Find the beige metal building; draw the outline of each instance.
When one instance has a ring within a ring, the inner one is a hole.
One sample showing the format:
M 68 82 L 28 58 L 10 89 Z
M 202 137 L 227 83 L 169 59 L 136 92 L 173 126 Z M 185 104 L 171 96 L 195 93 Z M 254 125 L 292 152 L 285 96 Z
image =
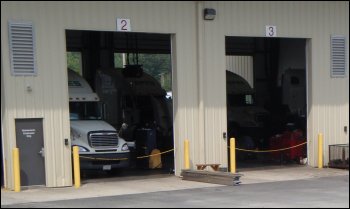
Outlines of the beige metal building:
M 312 166 L 317 166 L 317 133 L 322 132 L 325 138 L 324 149 L 324 165 L 328 164 L 328 144 L 343 144 L 349 142 L 349 78 L 348 73 L 349 61 L 348 57 L 349 43 L 349 2 L 330 1 L 326 2 L 214 2 L 198 1 L 176 2 L 21 2 L 1 2 L 1 122 L 3 157 L 5 187 L 13 188 L 11 149 L 16 147 L 16 123 L 17 119 L 38 118 L 42 120 L 45 151 L 45 175 L 47 187 L 72 186 L 71 165 L 71 153 L 70 146 L 66 146 L 64 140 L 70 138 L 67 78 L 66 42 L 65 31 L 69 29 L 101 31 L 116 31 L 116 18 L 125 18 L 130 20 L 132 32 L 161 33 L 171 34 L 173 79 L 174 113 L 174 131 L 176 175 L 179 175 L 183 164 L 183 140 L 190 139 L 191 168 L 197 163 L 220 163 L 227 168 L 227 139 L 222 137 L 227 127 L 225 72 L 226 68 L 225 37 L 265 37 L 302 38 L 306 39 L 307 105 L 307 121 L 308 163 Z M 12 73 L 9 34 L 9 23 L 27 23 L 31 23 L 33 28 L 35 64 L 33 73 L 28 75 Z M 341 37 L 345 42 L 345 62 L 344 75 L 332 76 L 331 36 Z M 215 20 L 203 20 L 203 12 L 205 8 L 216 9 Z M 265 26 L 274 26 L 274 34 L 268 34 Z

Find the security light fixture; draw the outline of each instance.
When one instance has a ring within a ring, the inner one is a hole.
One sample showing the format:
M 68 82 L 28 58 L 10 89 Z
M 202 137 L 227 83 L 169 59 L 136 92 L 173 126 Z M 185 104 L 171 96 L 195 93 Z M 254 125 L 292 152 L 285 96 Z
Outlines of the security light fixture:
M 214 19 L 216 15 L 216 10 L 211 8 L 205 8 L 204 11 L 204 19 L 207 20 L 214 20 Z

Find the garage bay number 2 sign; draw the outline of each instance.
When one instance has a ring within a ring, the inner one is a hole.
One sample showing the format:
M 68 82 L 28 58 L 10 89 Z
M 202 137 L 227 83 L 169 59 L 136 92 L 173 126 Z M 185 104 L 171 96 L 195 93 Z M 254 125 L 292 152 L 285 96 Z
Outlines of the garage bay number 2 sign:
M 132 31 L 131 30 L 131 26 L 130 19 L 117 18 L 117 31 L 126 32 Z

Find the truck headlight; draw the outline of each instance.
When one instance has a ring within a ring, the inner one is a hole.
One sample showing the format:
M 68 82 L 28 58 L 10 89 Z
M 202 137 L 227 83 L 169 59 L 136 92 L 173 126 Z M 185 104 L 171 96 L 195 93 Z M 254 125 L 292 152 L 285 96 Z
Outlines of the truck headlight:
M 128 145 L 126 144 L 124 144 L 121 149 L 123 151 L 128 151 L 129 149 Z
M 81 146 L 77 146 L 79 147 L 79 151 L 80 153 L 83 152 L 91 152 L 86 148 Z

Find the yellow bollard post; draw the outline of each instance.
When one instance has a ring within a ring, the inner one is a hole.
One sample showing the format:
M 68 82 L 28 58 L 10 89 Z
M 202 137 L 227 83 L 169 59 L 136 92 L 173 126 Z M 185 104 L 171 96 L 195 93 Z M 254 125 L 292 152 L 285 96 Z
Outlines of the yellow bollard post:
M 19 149 L 17 148 L 13 148 L 13 166 L 14 182 L 14 190 L 15 192 L 19 192 L 21 191 L 20 172 L 20 166 L 19 153 Z
M 188 169 L 186 170 L 190 169 L 190 164 L 189 149 L 189 140 L 185 140 L 184 143 L 184 163 L 185 169 Z
M 319 169 L 323 168 L 323 135 L 324 134 L 320 133 L 318 135 L 318 167 Z
M 74 175 L 74 180 L 75 188 L 80 188 L 81 184 L 80 177 L 80 169 L 79 152 L 79 148 L 78 146 L 74 146 L 73 149 L 73 159 Z
M 230 141 L 230 172 L 232 173 L 236 173 L 236 160 L 235 145 L 235 138 L 231 138 Z

